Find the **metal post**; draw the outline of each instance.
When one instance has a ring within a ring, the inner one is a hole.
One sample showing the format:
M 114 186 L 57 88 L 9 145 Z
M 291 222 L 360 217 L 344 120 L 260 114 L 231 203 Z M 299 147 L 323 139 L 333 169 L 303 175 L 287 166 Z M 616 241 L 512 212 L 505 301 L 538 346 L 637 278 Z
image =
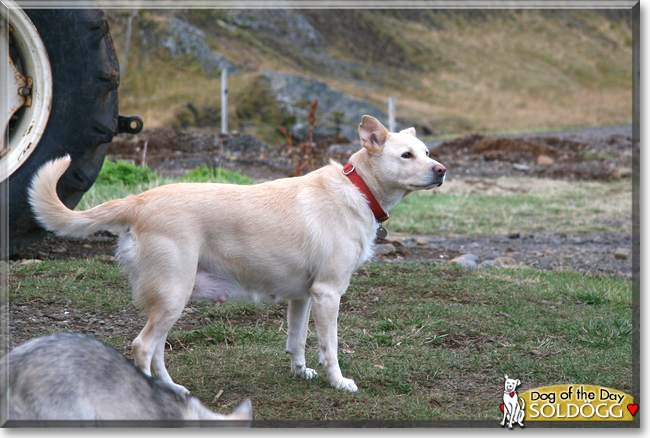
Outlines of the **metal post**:
M 132 25 L 133 19 L 138 15 L 138 9 L 133 9 L 127 19 L 126 40 L 124 49 L 122 62 L 120 64 L 120 76 L 123 81 L 126 76 L 128 69 L 128 63 L 130 50 L 131 46 L 132 32 Z
M 395 124 L 395 104 L 394 99 L 392 96 L 388 98 L 388 128 L 390 132 L 395 132 L 396 127 Z
M 227 70 L 228 69 L 224 68 L 221 73 L 221 134 L 228 134 L 228 101 Z

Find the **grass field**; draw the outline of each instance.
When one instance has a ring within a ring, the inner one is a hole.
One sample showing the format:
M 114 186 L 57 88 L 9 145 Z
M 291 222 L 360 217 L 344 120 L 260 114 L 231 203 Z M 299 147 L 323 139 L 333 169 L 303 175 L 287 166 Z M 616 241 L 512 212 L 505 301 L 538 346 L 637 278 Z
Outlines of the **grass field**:
M 632 283 L 622 278 L 586 275 L 570 271 L 550 272 L 528 268 L 463 270 L 442 262 L 392 262 L 371 262 L 356 273 L 341 306 L 339 330 L 340 360 L 344 375 L 354 379 L 361 390 L 356 395 L 333 390 L 322 376 L 310 382 L 291 377 L 288 355 L 284 351 L 286 336 L 286 307 L 279 305 L 191 303 L 169 335 L 167 361 L 171 375 L 211 408 L 225 413 L 246 397 L 253 400 L 256 419 L 381 420 L 499 420 L 503 373 L 522 380 L 520 391 L 559 383 L 594 384 L 632 392 Z M 594 182 L 505 177 L 492 180 L 458 179 L 436 191 L 411 195 L 393 211 L 390 230 L 428 234 L 454 235 L 502 234 L 512 232 L 588 233 L 594 231 L 631 232 L 630 181 Z M 9 289 L 11 306 L 34 306 L 46 319 L 35 321 L 23 338 L 64 330 L 91 332 L 128 355 L 130 342 L 144 325 L 145 316 L 132 304 L 128 284 L 113 261 L 102 256 L 88 259 L 50 260 L 33 263 L 12 262 Z M 168 182 L 185 181 L 254 182 L 245 175 L 220 169 L 199 168 L 177 179 L 165 179 L 147 169 L 109 161 L 79 209 Z M 307 364 L 323 373 L 317 362 L 316 333 L 309 332 Z
M 415 193 L 403 200 L 391 214 L 390 226 L 394 231 L 428 234 L 436 233 L 444 235 L 489 234 L 507 234 L 513 232 L 533 233 L 541 232 L 579 233 L 598 232 L 632 232 L 631 214 L 632 208 L 631 181 L 627 179 L 610 182 L 553 180 L 525 177 L 503 177 L 493 180 L 467 181 L 457 180 L 443 186 L 438 190 Z
M 356 274 L 342 304 L 340 318 L 340 359 L 344 374 L 356 380 L 360 390 L 357 394 L 343 393 L 330 388 L 322 377 L 308 382 L 291 377 L 284 347 L 286 327 L 284 306 L 257 306 L 250 304 L 192 304 L 172 331 L 169 338 L 168 365 L 171 375 L 213 409 L 226 412 L 245 397 L 253 400 L 256 419 L 500 419 L 499 403 L 504 372 L 523 381 L 521 390 L 563 382 L 601 385 L 631 392 L 631 282 L 615 278 L 586 276 L 570 272 L 554 273 L 525 269 L 464 271 L 450 266 L 430 263 L 370 263 Z M 131 302 L 126 282 L 113 262 L 96 258 L 87 260 L 49 261 L 26 265 L 15 264 L 11 266 L 10 295 L 11 305 L 46 304 L 55 318 L 62 311 L 107 322 L 101 328 L 107 341 L 122 351 L 145 322 Z M 315 334 L 311 332 L 308 341 L 308 364 L 323 372 L 317 364 Z M 35 328 L 35 335 L 62 330 L 61 326 L 46 324 Z

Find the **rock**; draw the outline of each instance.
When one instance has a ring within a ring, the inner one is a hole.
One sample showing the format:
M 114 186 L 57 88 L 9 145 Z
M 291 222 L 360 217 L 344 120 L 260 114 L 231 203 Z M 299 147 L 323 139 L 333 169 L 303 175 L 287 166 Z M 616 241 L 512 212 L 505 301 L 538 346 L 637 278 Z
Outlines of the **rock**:
M 629 255 L 628 254 L 628 250 L 625 248 L 619 248 L 614 251 L 614 256 L 616 259 L 623 260 L 627 259 Z
M 612 172 L 612 176 L 615 178 L 624 178 L 628 177 L 632 175 L 632 169 L 628 167 L 618 167 Z
M 284 110 L 289 114 L 296 117 L 297 122 L 292 129 L 292 134 L 298 138 L 305 138 L 307 127 L 304 122 L 307 118 L 309 108 L 305 103 L 317 99 L 318 101 L 316 135 L 333 136 L 338 132 L 339 136 L 354 142 L 358 137 L 357 127 L 359 122 L 360 115 L 367 114 L 382 120 L 386 120 L 386 114 L 379 108 L 364 100 L 355 98 L 331 88 L 327 84 L 301 76 L 277 72 L 267 71 L 262 74 L 268 82 L 273 96 Z
M 401 244 L 404 246 L 408 247 L 412 247 L 416 245 L 416 239 L 413 237 L 403 237 L 405 238 L 401 238 Z
M 397 251 L 394 245 L 390 243 L 383 243 L 381 244 L 376 244 L 374 247 L 374 255 L 375 257 L 388 255 L 393 254 Z
M 521 238 L 521 234 L 518 232 L 514 232 L 516 233 L 512 233 L 507 236 L 510 239 L 516 239 Z
M 25 259 L 23 260 L 22 260 L 18 263 L 22 266 L 26 266 L 40 263 L 43 261 L 39 259 Z
M 96 256 L 95 259 L 104 262 L 113 262 L 116 260 L 114 256 L 106 255 L 98 255 L 100 256 Z
M 64 246 L 59 246 L 55 248 L 54 248 L 51 250 L 53 253 L 57 253 L 62 254 L 67 252 L 68 251 L 66 247 Z
M 490 260 L 486 260 L 480 263 L 478 267 L 481 268 L 491 267 L 495 267 L 496 262 L 495 261 L 494 259 L 488 259 Z
M 494 259 L 487 260 L 483 262 L 478 266 L 482 268 L 489 267 L 501 268 L 508 267 L 514 267 L 518 265 L 517 261 L 510 257 L 506 256 L 502 256 Z
M 419 237 L 415 239 L 416 244 L 420 246 L 425 246 L 430 244 L 431 242 L 431 240 L 427 238 L 423 237 Z
M 461 267 L 469 269 L 475 269 L 478 267 L 478 263 L 479 257 L 473 254 L 464 254 L 449 261 L 450 264 L 455 264 Z
M 514 170 L 517 170 L 523 172 L 527 172 L 531 169 L 530 168 L 528 165 L 520 163 L 516 163 L 512 166 Z
M 502 266 L 514 266 L 518 264 L 516 260 L 511 257 L 506 256 L 496 257 L 495 262 L 496 264 Z
M 541 154 L 537 157 L 537 164 L 545 167 L 553 165 L 556 161 L 551 157 L 547 155 Z
M 170 54 L 173 58 L 188 57 L 195 60 L 199 63 L 206 74 L 215 75 L 225 68 L 231 73 L 237 73 L 239 69 L 222 54 L 213 50 L 208 43 L 205 32 L 191 24 L 176 17 L 172 17 L 162 31 L 160 35 L 150 35 L 152 41 L 146 41 L 145 44 L 150 45 L 159 45 L 167 49 Z

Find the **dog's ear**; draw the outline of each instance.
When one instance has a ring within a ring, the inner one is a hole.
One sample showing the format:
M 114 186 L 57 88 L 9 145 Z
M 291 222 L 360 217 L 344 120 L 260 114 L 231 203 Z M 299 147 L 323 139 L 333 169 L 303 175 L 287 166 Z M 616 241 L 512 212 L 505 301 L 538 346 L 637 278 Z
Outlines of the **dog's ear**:
M 401 131 L 400 132 L 400 133 L 407 134 L 412 136 L 416 136 L 416 131 L 414 127 L 410 127 Z
M 521 384 L 520 380 L 518 378 L 516 381 L 516 386 L 520 386 Z
M 505 381 L 506 380 L 508 380 L 508 376 L 506 373 L 504 376 Z
M 389 132 L 376 118 L 365 114 L 361 119 L 361 122 L 358 129 L 361 142 L 361 145 L 371 153 L 380 153 L 383 149 L 385 143 L 387 139 Z

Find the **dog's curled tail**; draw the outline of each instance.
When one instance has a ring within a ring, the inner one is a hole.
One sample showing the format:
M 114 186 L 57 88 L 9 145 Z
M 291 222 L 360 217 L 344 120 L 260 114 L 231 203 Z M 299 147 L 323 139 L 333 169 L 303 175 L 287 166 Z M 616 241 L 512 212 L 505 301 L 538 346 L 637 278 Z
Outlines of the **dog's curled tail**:
M 70 155 L 62 157 L 48 162 L 41 167 L 33 178 L 28 193 L 29 201 L 38 222 L 46 229 L 55 233 L 60 236 L 79 237 L 85 237 L 102 230 L 118 233 L 124 230 L 129 225 L 129 215 L 130 203 L 127 198 L 107 202 L 88 210 L 82 211 L 73 211 L 63 204 L 56 191 L 57 182 L 70 165 L 71 160 Z

